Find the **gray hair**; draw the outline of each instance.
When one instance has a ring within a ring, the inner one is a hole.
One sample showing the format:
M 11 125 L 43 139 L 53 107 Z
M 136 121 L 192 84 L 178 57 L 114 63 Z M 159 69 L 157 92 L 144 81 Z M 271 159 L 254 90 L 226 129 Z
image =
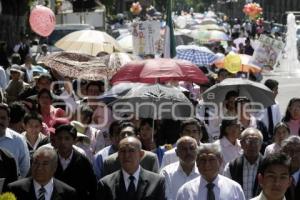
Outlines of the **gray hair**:
M 245 139 L 245 138 L 251 134 L 254 134 L 259 137 L 260 140 L 263 141 L 263 135 L 260 130 L 257 129 L 252 127 L 248 127 L 250 128 L 246 128 L 241 134 L 240 137 L 241 141 Z
M 300 137 L 295 135 L 291 135 L 293 136 L 290 136 L 284 140 L 282 142 L 281 149 L 285 148 L 287 145 L 292 144 L 300 144 Z
M 51 147 L 46 146 L 42 146 L 38 148 L 33 154 L 33 159 L 34 161 L 36 157 L 43 154 L 44 155 L 49 156 L 51 159 L 51 164 L 54 166 L 58 165 L 57 164 L 58 159 L 57 152 Z
M 202 153 L 206 152 L 210 152 L 219 157 L 222 158 L 221 149 L 220 145 L 217 143 L 203 143 L 205 144 L 201 144 L 199 148 L 198 147 L 197 157 L 201 155 Z

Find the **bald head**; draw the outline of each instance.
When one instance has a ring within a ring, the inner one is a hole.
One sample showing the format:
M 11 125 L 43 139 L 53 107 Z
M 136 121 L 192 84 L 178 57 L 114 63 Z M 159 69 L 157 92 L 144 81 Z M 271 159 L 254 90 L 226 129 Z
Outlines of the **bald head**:
M 119 144 L 119 148 L 122 146 L 130 144 L 134 146 L 139 150 L 143 149 L 142 148 L 142 145 L 140 141 L 140 140 L 135 137 L 131 136 L 127 137 L 121 140 Z
M 121 140 L 119 144 L 118 155 L 119 160 L 122 168 L 124 170 L 129 174 L 131 174 L 131 175 L 135 173 L 139 166 L 141 158 L 143 157 L 143 151 L 141 150 L 142 146 L 141 142 L 136 138 L 131 136 L 129 137 L 127 137 Z

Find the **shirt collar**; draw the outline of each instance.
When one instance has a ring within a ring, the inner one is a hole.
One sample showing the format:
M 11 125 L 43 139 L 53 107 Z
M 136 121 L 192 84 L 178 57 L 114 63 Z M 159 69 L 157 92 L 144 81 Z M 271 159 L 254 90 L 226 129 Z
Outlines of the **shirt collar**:
M 225 136 L 221 138 L 220 141 L 225 147 L 233 146 L 240 146 L 239 143 L 239 142 L 237 139 L 235 145 L 233 145 Z
M 258 157 L 254 164 L 253 165 L 249 162 L 248 161 L 244 155 L 244 164 L 250 166 L 254 166 L 252 165 L 258 166 L 259 162 L 259 156 L 261 155 L 258 155 Z
M 299 181 L 300 173 L 300 168 L 299 170 L 295 172 L 292 176 L 295 182 L 296 185 Z
M 46 192 L 46 194 L 51 194 L 53 190 L 53 178 L 51 178 L 49 182 L 45 185 L 43 187 L 45 188 Z M 39 193 L 39 189 L 43 186 L 41 185 L 37 182 L 34 180 L 33 181 L 35 192 L 37 194 Z
M 66 157 L 66 159 L 61 156 L 60 156 L 59 152 L 58 154 L 59 158 L 65 160 L 66 161 L 70 161 L 72 159 L 73 153 L 73 148 L 70 155 L 67 159 Z
M 13 139 L 13 134 L 12 134 L 14 131 L 12 129 L 8 128 L 7 127 L 5 133 L 3 137 L 10 138 L 8 139 Z
M 188 176 L 187 175 L 183 170 L 181 165 L 179 160 L 178 162 L 178 169 L 177 167 L 178 171 L 179 171 L 184 174 L 184 175 L 188 177 L 189 176 L 193 175 L 194 174 L 199 174 L 197 172 L 199 171 L 195 169 L 197 169 L 196 164 L 196 162 L 192 170 Z
M 132 175 L 133 177 L 134 175 L 136 181 L 137 180 L 139 179 L 140 169 L 140 165 L 138 168 Z M 132 176 L 129 174 L 123 169 L 122 168 L 122 172 L 125 180 L 129 179 L 129 176 Z
M 200 174 L 200 189 L 205 188 L 206 188 L 206 186 L 208 183 Z M 215 179 L 214 179 L 212 183 L 214 183 L 215 187 L 220 187 L 218 185 L 219 179 L 219 175 L 217 175 Z
M 266 196 L 264 195 L 263 191 L 259 194 L 259 198 L 257 199 L 262 200 L 268 200 Z M 285 196 L 284 198 L 283 196 L 282 200 L 286 200 Z

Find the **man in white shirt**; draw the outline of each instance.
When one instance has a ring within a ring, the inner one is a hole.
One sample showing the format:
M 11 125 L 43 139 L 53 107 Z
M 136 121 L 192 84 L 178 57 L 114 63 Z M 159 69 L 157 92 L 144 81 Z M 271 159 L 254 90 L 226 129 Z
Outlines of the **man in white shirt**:
M 197 153 L 197 144 L 196 140 L 188 136 L 185 136 L 178 139 L 177 143 L 176 154 L 179 158 L 179 162 L 173 163 L 165 167 L 161 170 L 160 174 L 164 176 L 166 185 L 166 196 L 168 200 L 176 200 L 176 195 L 180 187 L 185 183 L 199 176 L 198 170 L 195 164 Z
M 53 178 L 57 165 L 57 155 L 55 150 L 49 147 L 43 147 L 38 148 L 33 155 L 33 159 L 31 171 L 32 177 L 22 179 L 12 183 L 8 185 L 9 190 L 12 191 L 18 200 L 37 199 L 50 200 L 56 200 L 60 199 L 69 200 L 77 199 L 77 195 L 75 189 L 64 183 L 54 178 Z M 33 186 L 33 190 L 31 189 Z
M 184 184 L 178 191 L 176 199 L 179 200 L 210 200 L 214 199 L 221 200 L 246 200 L 241 186 L 237 183 L 228 178 L 218 174 L 220 167 L 222 163 L 221 152 L 220 146 L 214 143 L 204 143 L 199 147 L 196 160 L 198 169 L 201 176 L 190 181 Z
M 189 136 L 195 139 L 196 140 L 198 145 L 199 145 L 203 135 L 201 130 L 201 126 L 199 122 L 195 119 L 191 118 L 192 119 L 188 119 L 182 122 L 181 127 L 180 137 L 187 136 Z M 174 148 L 166 152 L 165 153 L 163 157 L 161 165 L 161 169 L 166 166 L 179 160 L 176 154 L 176 148 Z
M 258 176 L 259 183 L 262 188 L 262 192 L 256 197 L 251 199 L 252 200 L 286 200 L 285 196 L 284 195 L 288 188 L 291 183 L 290 168 L 290 159 L 286 154 L 282 153 L 275 153 L 269 155 L 263 159 L 261 167 L 260 172 Z
M 263 110 L 260 117 L 262 122 L 265 124 L 268 130 L 269 134 L 273 136 L 274 134 L 274 128 L 276 125 L 276 124 L 280 122 L 282 118 L 282 113 L 281 115 L 279 104 L 276 102 L 277 103 L 268 107 Z M 273 79 L 267 79 L 264 84 L 266 86 L 272 91 L 274 95 L 274 100 L 278 94 L 278 85 L 279 85 L 278 81 L 277 81 Z
M 263 137 L 261 133 L 258 129 L 252 128 L 247 128 L 242 132 L 241 137 L 241 145 L 243 150 L 243 154 L 230 162 L 226 164 L 224 171 L 224 176 L 225 176 L 237 182 L 242 186 L 246 199 L 249 199 L 255 196 L 259 193 L 259 189 L 257 180 L 257 176 L 258 170 L 262 160 L 262 155 L 260 154 L 261 144 L 262 146 Z

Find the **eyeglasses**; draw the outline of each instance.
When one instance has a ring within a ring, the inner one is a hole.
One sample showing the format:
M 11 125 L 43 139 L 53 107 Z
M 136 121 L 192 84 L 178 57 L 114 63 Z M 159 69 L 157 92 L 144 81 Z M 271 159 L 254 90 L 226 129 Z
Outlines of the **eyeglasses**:
M 255 139 L 247 138 L 241 141 L 245 142 L 246 145 L 261 145 L 262 143 L 262 141 L 258 139 Z
M 33 161 L 32 165 L 33 167 L 37 167 L 41 166 L 42 167 L 46 167 L 50 165 L 51 163 L 48 161 L 38 162 L 40 161 Z

